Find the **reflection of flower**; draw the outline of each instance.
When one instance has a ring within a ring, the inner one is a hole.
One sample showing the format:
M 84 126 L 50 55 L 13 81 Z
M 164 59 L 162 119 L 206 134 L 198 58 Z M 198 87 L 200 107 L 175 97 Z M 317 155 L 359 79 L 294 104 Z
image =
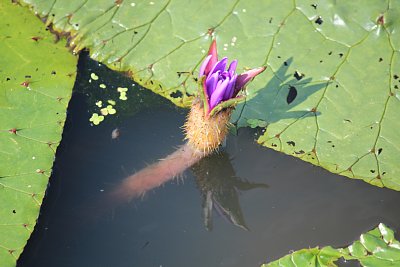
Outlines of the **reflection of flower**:
M 216 41 L 214 40 L 211 45 L 207 56 L 200 67 L 199 76 L 200 78 L 204 77 L 202 86 L 203 86 L 204 95 L 208 105 L 208 114 L 220 103 L 236 97 L 241 90 L 256 76 L 265 70 L 265 67 L 261 67 L 249 70 L 239 75 L 236 74 L 237 60 L 233 60 L 227 69 L 228 60 L 225 56 L 222 60 L 218 61 L 218 56 L 216 46 Z
M 248 230 L 239 202 L 239 192 L 259 188 L 267 188 L 268 185 L 260 183 L 252 183 L 237 176 L 233 167 L 229 156 L 230 155 L 223 151 L 221 153 L 213 154 L 208 157 L 204 158 L 192 167 L 192 170 L 196 178 L 196 182 L 198 189 L 200 189 L 203 200 L 202 204 L 204 224 L 207 230 L 211 231 L 213 227 L 212 213 L 213 209 L 229 222 L 236 226 L 245 230 Z

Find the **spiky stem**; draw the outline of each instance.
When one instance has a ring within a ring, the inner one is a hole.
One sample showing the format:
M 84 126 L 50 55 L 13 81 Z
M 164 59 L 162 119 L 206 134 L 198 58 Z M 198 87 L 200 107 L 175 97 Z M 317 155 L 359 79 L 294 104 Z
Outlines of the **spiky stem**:
M 143 195 L 148 191 L 155 188 L 176 177 L 201 159 L 204 155 L 195 150 L 190 145 L 186 144 L 168 156 L 132 175 L 124 179 L 110 194 L 111 198 L 118 202 L 124 202 Z
M 200 151 L 206 156 L 213 152 L 224 140 L 228 131 L 229 121 L 233 108 L 229 107 L 222 110 L 212 116 L 204 112 L 202 100 L 196 99 L 193 103 L 185 124 L 184 127 L 188 144 L 196 150 Z

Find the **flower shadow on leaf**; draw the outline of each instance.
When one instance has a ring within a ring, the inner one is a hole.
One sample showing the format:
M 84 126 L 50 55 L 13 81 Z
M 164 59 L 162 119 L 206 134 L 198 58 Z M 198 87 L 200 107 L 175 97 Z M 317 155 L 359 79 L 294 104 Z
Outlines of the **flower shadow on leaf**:
M 297 106 L 301 104 L 312 95 L 318 91 L 326 87 L 329 81 L 320 82 L 313 82 L 311 77 L 298 79 L 294 77 L 293 73 L 286 73 L 293 61 L 293 58 L 289 58 L 279 68 L 274 74 L 271 80 L 262 88 L 258 90 L 254 97 L 249 99 L 243 104 L 237 108 L 232 120 L 237 127 L 248 126 L 248 119 L 256 119 L 267 124 L 273 123 L 283 119 L 303 119 L 308 117 L 321 115 L 321 112 L 313 112 L 311 107 L 308 109 L 291 111 Z

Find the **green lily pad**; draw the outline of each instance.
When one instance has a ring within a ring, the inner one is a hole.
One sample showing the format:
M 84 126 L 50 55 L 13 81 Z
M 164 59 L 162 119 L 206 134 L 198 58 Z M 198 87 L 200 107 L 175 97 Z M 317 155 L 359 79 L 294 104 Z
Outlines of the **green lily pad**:
M 56 149 L 60 141 L 66 114 L 66 110 L 76 75 L 75 70 L 77 58 L 67 51 L 65 40 L 55 43 L 55 37 L 47 31 L 39 19 L 32 15 L 30 11 L 8 1 L 0 1 L 0 55 L 0 192 L 0 265 L 5 267 L 14 265 L 34 228 L 49 179 Z
M 373 185 L 400 190 L 400 166 L 397 159 L 400 152 L 400 138 L 396 131 L 400 126 L 397 116 L 400 111 L 399 97 L 400 75 L 399 47 L 400 39 L 399 29 L 400 7 L 393 1 L 362 0 L 352 1 L 319 0 L 281 1 L 203 1 L 187 2 L 167 0 L 155 1 L 122 1 L 108 0 L 86 1 L 81 0 L 63 1 L 22 0 L 47 21 L 56 31 L 71 34 L 70 44 L 76 52 L 86 47 L 90 49 L 91 57 L 104 63 L 116 70 L 127 72 L 136 82 L 164 96 L 180 106 L 188 106 L 197 89 L 196 82 L 199 65 L 204 57 L 212 38 L 216 38 L 220 56 L 239 59 L 238 72 L 250 68 L 265 65 L 269 68 L 248 87 L 248 101 L 238 107 L 233 120 L 239 126 L 265 127 L 266 131 L 258 140 L 260 144 L 300 158 L 339 174 L 363 180 Z
M 351 245 L 349 247 L 336 249 L 331 247 L 305 249 L 294 252 L 268 264 L 263 264 L 262 267 L 290 267 L 294 266 L 299 267 L 329 267 L 338 266 L 334 263 L 341 258 L 345 260 L 355 260 L 365 267 L 377 267 L 400 266 L 400 246 L 398 246 L 399 242 L 393 238 L 393 231 L 385 225 L 381 223 L 378 227 L 360 236 L 360 241 L 356 241 Z M 387 238 L 389 234 L 390 239 Z

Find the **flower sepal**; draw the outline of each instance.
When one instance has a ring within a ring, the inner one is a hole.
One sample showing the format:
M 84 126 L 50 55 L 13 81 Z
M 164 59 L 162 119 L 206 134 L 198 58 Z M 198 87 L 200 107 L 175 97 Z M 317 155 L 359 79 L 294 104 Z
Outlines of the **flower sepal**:
M 229 99 L 220 103 L 216 106 L 209 112 L 209 116 L 211 117 L 218 113 L 219 112 L 225 109 L 231 108 L 232 109 L 238 104 L 245 101 L 246 97 L 245 95 L 241 95 L 234 98 Z
M 205 117 L 207 117 L 209 113 L 209 100 L 207 94 L 205 85 L 204 85 L 206 78 L 207 77 L 203 76 L 199 78 L 198 83 L 198 95 L 200 98 L 203 105 L 203 108 Z

